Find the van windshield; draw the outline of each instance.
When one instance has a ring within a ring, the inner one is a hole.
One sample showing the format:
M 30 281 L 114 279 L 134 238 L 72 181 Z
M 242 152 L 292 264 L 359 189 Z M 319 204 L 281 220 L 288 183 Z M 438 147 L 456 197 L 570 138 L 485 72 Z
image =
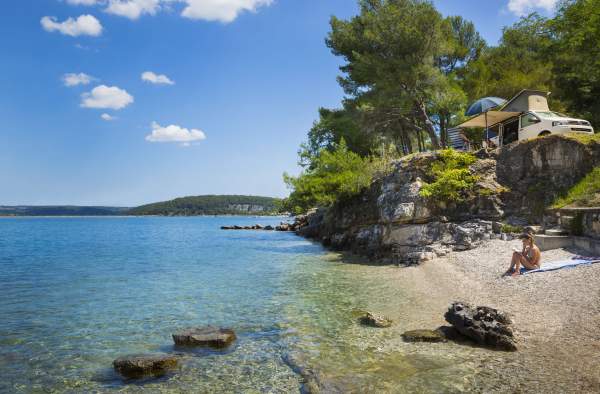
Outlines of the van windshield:
M 536 111 L 536 114 L 538 114 L 544 117 L 555 118 L 561 117 L 565 117 L 566 116 L 559 113 L 548 111 Z

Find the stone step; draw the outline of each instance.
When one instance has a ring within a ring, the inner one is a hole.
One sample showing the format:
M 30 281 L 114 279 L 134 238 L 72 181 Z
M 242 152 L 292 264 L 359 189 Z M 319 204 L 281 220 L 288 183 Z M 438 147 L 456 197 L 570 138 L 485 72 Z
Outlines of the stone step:
M 568 231 L 561 228 L 552 228 L 554 229 L 549 229 L 545 230 L 545 235 L 552 236 L 564 236 L 569 235 L 569 232 Z
M 525 231 L 532 234 L 541 234 L 543 233 L 543 229 L 542 226 L 536 225 L 531 225 L 526 227 L 525 226 Z

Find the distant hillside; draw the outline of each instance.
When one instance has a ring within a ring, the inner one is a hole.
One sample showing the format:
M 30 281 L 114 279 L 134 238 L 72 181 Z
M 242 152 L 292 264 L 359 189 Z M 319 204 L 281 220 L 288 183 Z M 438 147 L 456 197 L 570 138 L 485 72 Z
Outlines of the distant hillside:
M 276 198 L 252 196 L 226 195 L 207 195 L 205 196 L 198 196 L 179 198 L 169 201 L 150 204 L 131 209 L 127 213 L 131 215 L 183 216 L 218 215 L 269 215 L 276 214 L 279 210 L 281 200 Z
M 105 216 L 124 215 L 129 208 L 113 207 L 76 206 L 0 206 L 0 216 Z

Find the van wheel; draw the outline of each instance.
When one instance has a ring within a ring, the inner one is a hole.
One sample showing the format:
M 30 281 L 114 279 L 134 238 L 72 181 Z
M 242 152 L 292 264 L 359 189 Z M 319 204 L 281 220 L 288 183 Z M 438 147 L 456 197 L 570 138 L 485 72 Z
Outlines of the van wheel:
M 543 131 L 537 136 L 542 137 L 543 137 L 551 135 L 551 132 L 546 130 L 547 131 Z

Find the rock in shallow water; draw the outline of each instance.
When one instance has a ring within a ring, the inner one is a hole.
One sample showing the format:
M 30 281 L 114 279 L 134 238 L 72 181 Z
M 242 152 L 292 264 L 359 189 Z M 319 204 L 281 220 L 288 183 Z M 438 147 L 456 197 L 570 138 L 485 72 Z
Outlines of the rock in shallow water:
M 408 331 L 402 334 L 403 340 L 407 342 L 446 342 L 446 338 L 444 334 L 438 330 L 418 329 L 420 330 L 414 330 Z
M 225 348 L 232 344 L 237 339 L 235 332 L 230 329 L 207 326 L 205 327 L 199 327 L 182 330 L 172 335 L 175 344 L 181 346 L 201 346 L 217 348 Z
M 463 302 L 455 302 L 449 308 L 444 316 L 446 320 L 456 328 L 461 334 L 474 340 L 479 344 L 498 349 L 510 351 L 517 350 L 513 332 L 510 326 L 512 323 L 511 319 L 505 314 L 493 308 L 483 306 L 475 307 Z
M 392 326 L 393 321 L 385 316 L 374 314 L 369 312 L 360 318 L 360 322 L 364 325 L 379 328 L 386 328 Z
M 139 378 L 147 376 L 161 376 L 167 373 L 168 371 L 177 367 L 178 361 L 176 356 L 164 354 L 135 354 L 121 357 L 113 361 L 114 368 L 121 376 L 128 378 Z

